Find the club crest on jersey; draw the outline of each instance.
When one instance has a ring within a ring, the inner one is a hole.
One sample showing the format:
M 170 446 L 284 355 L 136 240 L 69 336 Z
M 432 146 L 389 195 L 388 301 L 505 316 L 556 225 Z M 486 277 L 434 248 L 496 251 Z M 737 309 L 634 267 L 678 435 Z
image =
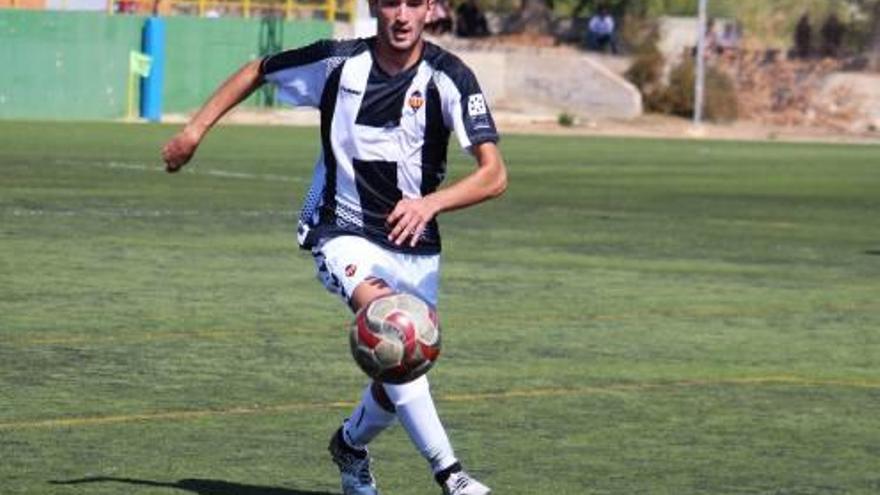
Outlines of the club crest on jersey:
M 348 277 L 352 277 L 355 275 L 357 270 L 357 266 L 353 264 L 350 264 L 345 267 L 345 275 Z
M 413 111 L 418 111 L 424 104 L 424 99 L 420 91 L 416 90 L 410 96 L 408 100 L 408 104 Z

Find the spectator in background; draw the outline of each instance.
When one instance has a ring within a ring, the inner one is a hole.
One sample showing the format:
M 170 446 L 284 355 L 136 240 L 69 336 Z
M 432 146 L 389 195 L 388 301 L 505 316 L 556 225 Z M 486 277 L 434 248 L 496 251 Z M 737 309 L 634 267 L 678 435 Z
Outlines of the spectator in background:
M 717 42 L 717 49 L 720 55 L 729 54 L 734 54 L 738 51 L 741 38 L 741 29 L 737 22 L 727 22 Z
M 705 56 L 710 57 L 720 53 L 719 44 L 719 40 L 715 28 L 715 19 L 709 18 L 707 22 L 704 35 L 705 51 Z
M 425 30 L 432 34 L 437 35 L 448 33 L 452 31 L 453 22 L 450 8 L 447 0 L 435 0 L 434 4 L 434 8 L 430 11 L 426 25 Z
M 488 24 L 485 16 L 477 4 L 476 0 L 467 0 L 456 9 L 456 32 L 459 37 L 480 37 L 489 35 Z
M 795 28 L 794 35 L 794 41 L 795 45 L 793 53 L 794 57 L 804 59 L 811 57 L 812 33 L 812 29 L 808 14 L 804 13 L 800 18 Z
M 137 9 L 137 5 L 136 0 L 118 0 L 116 5 L 117 7 L 117 12 L 123 14 L 130 14 L 135 13 Z
M 591 18 L 588 25 L 587 40 L 587 45 L 588 49 L 596 51 L 605 51 L 606 47 L 609 47 L 612 53 L 617 54 L 617 48 L 615 34 L 615 22 L 607 7 L 599 7 L 598 13 Z
M 838 57 L 842 44 L 845 28 L 835 13 L 831 13 L 826 20 L 821 29 L 822 40 L 822 55 L 828 57 Z

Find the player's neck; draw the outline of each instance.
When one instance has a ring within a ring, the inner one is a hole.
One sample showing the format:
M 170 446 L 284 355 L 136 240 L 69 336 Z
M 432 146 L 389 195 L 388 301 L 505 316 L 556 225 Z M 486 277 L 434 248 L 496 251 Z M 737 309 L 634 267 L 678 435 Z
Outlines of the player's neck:
M 420 61 L 424 47 L 424 40 L 420 39 L 408 50 L 403 51 L 394 49 L 378 36 L 374 51 L 376 62 L 383 71 L 391 77 L 410 68 Z

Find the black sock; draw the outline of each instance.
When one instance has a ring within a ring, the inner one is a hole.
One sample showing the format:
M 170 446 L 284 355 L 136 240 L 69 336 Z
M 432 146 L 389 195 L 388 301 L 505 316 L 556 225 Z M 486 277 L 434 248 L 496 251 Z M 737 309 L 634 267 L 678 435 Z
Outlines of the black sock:
M 462 471 L 462 467 L 459 462 L 455 462 L 455 463 L 448 467 L 442 470 L 435 474 L 435 479 L 439 485 L 443 485 L 453 473 Z
M 337 438 L 337 442 L 345 452 L 355 456 L 361 459 L 365 458 L 367 455 L 367 451 L 363 449 L 356 449 L 348 444 L 344 437 L 343 430 L 341 427 L 336 434 Z

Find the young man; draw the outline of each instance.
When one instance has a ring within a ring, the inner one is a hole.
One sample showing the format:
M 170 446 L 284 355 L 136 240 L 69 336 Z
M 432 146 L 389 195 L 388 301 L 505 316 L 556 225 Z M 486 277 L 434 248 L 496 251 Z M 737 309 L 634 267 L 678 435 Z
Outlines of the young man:
M 597 51 L 603 51 L 606 45 L 610 47 L 612 53 L 616 55 L 617 51 L 615 28 L 615 22 L 607 7 L 599 7 L 599 12 L 589 20 L 587 40 L 588 48 Z
M 166 144 L 162 153 L 169 173 L 177 171 L 190 160 L 206 132 L 225 113 L 266 81 L 277 85 L 282 101 L 320 108 L 322 151 L 299 219 L 298 238 L 301 247 L 313 251 L 320 279 L 328 289 L 341 295 L 355 312 L 376 298 L 396 292 L 409 292 L 436 306 L 441 243 L 436 218 L 442 212 L 466 207 L 503 194 L 506 187 L 506 169 L 496 144 L 498 135 L 483 96 L 471 71 L 457 57 L 423 40 L 422 33 L 433 0 L 371 0 L 370 6 L 377 18 L 378 33 L 374 38 L 345 41 L 323 41 L 246 64 L 229 78 L 193 117 L 186 127 Z M 331 439 L 329 450 L 340 471 L 345 495 L 378 494 L 370 466 L 367 444 L 397 419 L 430 466 L 445 495 L 482 495 L 490 489 L 468 475 L 457 461 L 433 403 L 425 376 L 402 385 L 374 383 L 367 387 L 358 406 Z M 451 131 L 476 160 L 476 170 L 450 186 L 438 189 L 445 175 L 447 145 Z

